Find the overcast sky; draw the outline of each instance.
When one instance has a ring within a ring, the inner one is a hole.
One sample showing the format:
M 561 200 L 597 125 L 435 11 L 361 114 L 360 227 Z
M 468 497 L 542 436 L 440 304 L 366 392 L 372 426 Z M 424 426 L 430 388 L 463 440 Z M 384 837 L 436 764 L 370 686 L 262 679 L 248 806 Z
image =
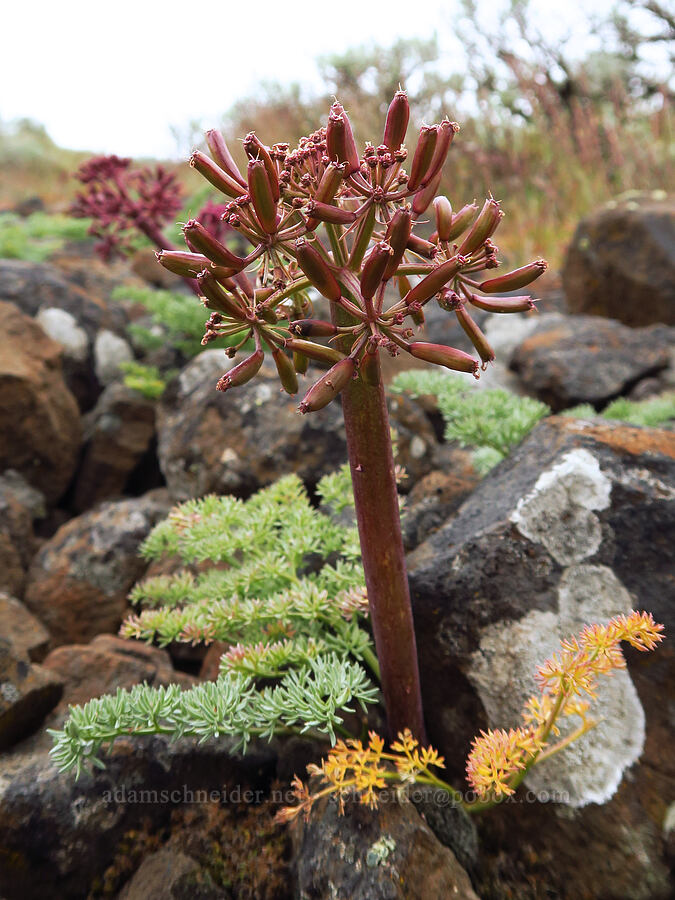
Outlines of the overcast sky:
M 217 123 L 236 100 L 249 94 L 260 80 L 298 81 L 318 90 L 321 86 L 315 62 L 317 56 L 373 42 L 386 46 L 400 37 L 428 37 L 436 30 L 450 70 L 456 70 L 461 51 L 451 30 L 459 13 L 459 0 L 361 0 L 357 2 L 272 0 L 162 0 L 119 0 L 107 4 L 85 0 L 36 0 L 20 3 L 7 1 L 0 12 L 0 122 L 26 116 L 44 124 L 55 142 L 65 147 L 134 156 L 175 156 L 185 152 L 171 132 L 171 125 L 181 129 L 193 120 L 201 120 L 206 128 Z M 607 10 L 611 0 L 568 0 L 554 6 L 553 0 L 534 0 L 537 21 L 549 35 L 580 27 L 580 10 Z M 480 0 L 488 16 L 503 0 Z

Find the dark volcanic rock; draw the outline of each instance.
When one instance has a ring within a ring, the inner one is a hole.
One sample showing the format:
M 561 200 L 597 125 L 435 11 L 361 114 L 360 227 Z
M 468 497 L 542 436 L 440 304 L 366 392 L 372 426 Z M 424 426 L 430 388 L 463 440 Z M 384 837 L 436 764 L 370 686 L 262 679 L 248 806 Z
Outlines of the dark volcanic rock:
M 61 363 L 61 346 L 46 336 L 40 327 L 29 317 L 21 313 L 14 304 L 0 302 L 0 436 L 0 470 L 10 468 L 17 470 L 50 501 L 58 500 L 66 490 L 75 469 L 81 438 L 81 425 L 77 403 L 63 381 Z
M 42 547 L 33 561 L 28 576 L 25 603 L 47 626 L 52 637 L 52 645 L 86 642 L 99 633 L 117 630 L 125 610 L 128 591 L 145 570 L 146 564 L 138 555 L 139 545 L 159 519 L 166 515 L 170 506 L 166 490 L 158 489 L 136 499 L 106 503 L 66 523 Z
M 0 895 L 6 900 L 59 900 L 86 897 L 94 879 L 100 876 L 120 850 L 119 844 L 124 835 L 143 826 L 156 830 L 167 824 L 176 805 L 194 803 L 198 797 L 225 790 L 230 797 L 234 788 L 259 790 L 270 782 L 275 757 L 266 744 L 251 749 L 245 758 L 228 753 L 229 742 L 223 740 L 202 745 L 185 739 L 173 744 L 165 738 L 118 740 L 111 755 L 106 757 L 106 770 L 83 774 L 77 781 L 72 772 L 59 774 L 48 755 L 50 741 L 46 735 L 40 742 L 28 741 L 0 757 L 0 845 L 3 854 L 0 869 Z
M 675 629 L 673 596 L 675 501 L 675 437 L 672 432 L 560 418 L 546 420 L 480 484 L 455 516 L 408 557 L 425 706 L 434 713 L 427 721 L 430 741 L 444 754 L 455 778 L 462 778 L 458 762 L 466 757 L 472 736 L 482 728 L 517 726 L 525 698 L 535 692 L 534 667 L 557 649 L 559 639 L 633 608 L 650 610 L 670 635 Z M 533 792 L 530 803 L 507 805 L 497 813 L 499 840 L 505 840 L 513 865 L 529 872 L 526 854 L 546 862 L 545 888 L 562 898 L 597 897 L 616 900 L 668 897 L 669 876 L 663 855 L 661 833 L 675 774 L 669 709 L 675 701 L 675 652 L 667 640 L 654 654 L 628 654 L 628 669 L 602 681 L 596 713 L 605 718 L 572 748 L 531 771 L 524 786 Z M 535 797 L 558 800 L 545 807 Z M 485 817 L 488 835 L 492 813 Z
M 338 468 L 347 458 L 345 432 L 339 400 L 319 411 L 302 416 L 297 409 L 302 393 L 320 373 L 314 368 L 297 396 L 292 397 L 281 391 L 275 367 L 266 362 L 258 375 L 249 383 L 222 393 L 215 390 L 216 382 L 231 364 L 222 351 L 210 350 L 195 358 L 168 387 L 158 407 L 157 423 L 160 466 L 173 499 L 182 500 L 212 492 L 247 496 L 291 471 L 312 486 L 324 475 Z M 437 443 L 433 429 L 418 405 L 398 394 L 389 400 L 391 423 L 397 434 L 398 458 L 413 482 L 431 469 Z
M 0 752 L 35 730 L 40 724 L 46 715 L 58 702 L 62 692 L 62 682 L 59 677 L 37 665 L 31 664 L 26 653 L 15 647 L 8 637 L 0 637 Z
M 20 601 L 6 593 L 0 591 L 0 623 L 2 623 L 2 633 L 4 637 L 9 639 L 15 652 L 27 656 L 32 662 L 38 662 L 43 659 L 47 651 L 49 639 L 49 634 L 42 624 Z
M 562 322 L 557 315 L 551 325 L 544 316 L 533 332 L 514 351 L 510 366 L 519 376 L 525 390 L 547 403 L 555 412 L 582 403 L 591 403 L 599 409 L 618 396 L 629 393 L 636 383 L 672 366 L 672 349 L 675 344 L 675 329 L 664 325 L 633 329 L 612 320 L 588 316 L 568 316 Z
M 648 196 L 609 204 L 582 221 L 578 226 L 567 253 L 562 273 L 568 308 L 572 313 L 585 313 L 617 319 L 631 326 L 641 326 L 659 322 L 675 325 L 675 206 L 672 199 L 653 198 Z
M 399 803 L 391 796 L 376 810 L 371 810 L 356 802 L 347 802 L 344 816 L 339 816 L 337 803 L 324 800 L 316 804 L 308 823 L 297 821 L 293 824 L 293 838 L 297 879 L 297 896 L 307 900 L 328 900 L 334 896 L 354 900 L 426 900 L 430 898 L 463 898 L 467 900 L 477 900 L 468 876 L 450 849 L 443 846 L 420 817 L 412 803 L 405 800 Z
M 44 496 L 25 481 L 23 477 L 9 468 L 0 478 L 0 590 L 19 595 L 23 592 L 26 571 L 36 547 L 33 528 L 34 519 L 43 517 L 46 513 Z
M 100 297 L 81 287 L 52 265 L 35 263 L 27 261 L 2 259 L 0 263 L 0 300 L 13 302 L 25 315 L 36 316 L 42 308 L 56 308 L 67 311 L 87 334 L 91 342 L 102 327 L 123 333 L 127 317 L 119 305 L 109 305 Z M 92 263 L 88 260 L 84 266 L 89 267 Z
M 123 493 L 132 473 L 149 449 L 155 432 L 155 403 L 133 390 L 120 383 L 114 383 L 105 389 L 96 406 L 84 419 L 85 443 L 83 458 L 77 473 L 74 494 L 74 507 L 81 512 L 103 500 L 118 496 Z

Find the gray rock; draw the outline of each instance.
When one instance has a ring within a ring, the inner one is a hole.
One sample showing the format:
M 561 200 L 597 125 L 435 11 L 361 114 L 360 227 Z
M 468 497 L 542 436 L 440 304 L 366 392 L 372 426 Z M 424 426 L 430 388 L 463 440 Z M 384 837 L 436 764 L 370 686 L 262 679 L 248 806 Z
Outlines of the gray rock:
M 129 344 L 126 340 L 108 329 L 103 329 L 97 333 L 94 343 L 94 367 L 97 379 L 103 385 L 107 385 L 121 378 L 120 363 L 133 361 L 133 353 Z
M 138 555 L 139 545 L 156 523 L 167 514 L 170 504 L 166 491 L 160 489 L 135 499 L 106 503 L 67 522 L 42 547 L 31 565 L 25 597 L 26 606 L 49 628 L 53 646 L 65 643 L 86 642 L 99 633 L 116 631 L 124 613 L 128 591 L 145 570 L 146 564 Z
M 337 803 L 324 800 L 315 806 L 308 823 L 296 820 L 292 830 L 297 881 L 296 896 L 308 900 L 327 900 L 334 897 L 343 897 L 352 900 L 426 900 L 430 898 L 452 897 L 477 900 L 468 876 L 450 849 L 441 844 L 409 801 L 398 802 L 391 794 L 376 810 L 371 810 L 355 801 L 347 802 L 344 816 L 339 816 Z
M 83 328 L 79 327 L 75 318 L 70 312 L 56 307 L 42 307 L 36 316 L 36 320 L 48 336 L 63 346 L 65 356 L 76 362 L 85 362 L 89 353 L 89 342 L 87 334 Z
M 672 580 L 675 563 L 672 537 L 675 520 L 675 441 L 672 432 L 561 418 L 546 420 L 478 486 L 456 515 L 408 557 L 425 705 L 430 741 L 444 754 L 455 779 L 461 777 L 458 761 L 467 757 L 472 736 L 484 727 L 516 727 L 525 698 L 537 691 L 532 671 L 557 647 L 559 639 L 578 632 L 583 625 L 637 608 L 651 611 L 669 634 L 675 627 Z M 506 805 L 495 826 L 519 866 L 528 869 L 523 847 L 550 861 L 544 878 L 550 889 L 570 897 L 647 898 L 668 896 L 668 878 L 660 835 L 673 777 L 672 730 L 663 698 L 672 696 L 675 675 L 673 654 L 665 646 L 652 654 L 628 653 L 628 669 L 602 682 L 597 713 L 606 719 L 565 752 L 532 770 L 524 785 L 532 792 L 530 804 Z M 626 847 L 633 841 L 630 876 L 625 864 Z M 600 872 L 590 859 L 604 858 L 606 864 Z M 556 800 L 547 808 L 535 799 Z
M 659 322 L 675 325 L 675 204 L 662 190 L 611 202 L 580 223 L 568 249 L 562 273 L 568 308 L 572 313 L 584 313 L 617 319 L 631 326 L 642 326 Z
M 668 369 L 672 363 L 672 348 L 675 341 L 675 328 L 659 325 L 633 329 L 614 321 L 595 316 L 569 316 L 562 319 L 556 315 L 552 321 L 544 316 L 531 333 L 514 351 L 510 365 L 517 374 L 526 392 L 536 396 L 557 411 L 582 403 L 590 403 L 600 410 L 612 399 L 628 393 L 642 380 Z

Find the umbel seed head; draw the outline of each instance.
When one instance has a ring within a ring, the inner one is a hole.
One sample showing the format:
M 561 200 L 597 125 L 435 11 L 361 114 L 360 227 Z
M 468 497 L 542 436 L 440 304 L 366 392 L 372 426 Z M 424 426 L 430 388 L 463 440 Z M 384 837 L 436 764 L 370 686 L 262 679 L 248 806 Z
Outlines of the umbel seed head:
M 259 372 L 265 353 L 271 353 L 283 390 L 292 394 L 299 390 L 299 379 L 316 365 L 330 368 L 314 378 L 299 406 L 304 413 L 322 409 L 358 378 L 373 388 L 380 384 L 379 354 L 401 354 L 475 376 L 494 359 L 494 352 L 470 312 L 472 307 L 491 313 L 529 312 L 535 305 L 531 296 L 498 296 L 527 286 L 546 270 L 542 260 L 480 282 L 481 274 L 500 265 L 494 237 L 504 215 L 499 202 L 489 196 L 480 208 L 473 202 L 454 210 L 450 199 L 441 193 L 446 163 L 459 126 L 449 119 L 420 127 L 406 172 L 407 149 L 404 144 L 411 114 L 406 91 L 398 90 L 388 108 L 381 142 L 358 144 L 345 108 L 337 101 L 330 108 L 325 125 L 300 140 L 295 149 L 282 142 L 267 147 L 253 131 L 242 141 L 248 164 L 242 175 L 220 131 L 207 132 L 208 155 L 196 149 L 189 162 L 221 193 L 221 221 L 238 240 L 236 247 L 195 218 L 183 227 L 187 251 L 162 250 L 157 257 L 167 269 L 195 281 L 205 306 L 217 314 L 208 320 L 205 341 L 228 338 L 230 356 L 242 351 L 245 358 L 218 381 L 219 391 L 245 383 Z M 424 307 L 432 301 L 455 317 L 474 347 L 476 356 L 439 344 L 412 339 L 425 320 Z M 318 295 L 328 302 L 330 314 L 321 319 L 312 312 Z M 436 231 L 429 237 L 424 225 L 432 215 Z

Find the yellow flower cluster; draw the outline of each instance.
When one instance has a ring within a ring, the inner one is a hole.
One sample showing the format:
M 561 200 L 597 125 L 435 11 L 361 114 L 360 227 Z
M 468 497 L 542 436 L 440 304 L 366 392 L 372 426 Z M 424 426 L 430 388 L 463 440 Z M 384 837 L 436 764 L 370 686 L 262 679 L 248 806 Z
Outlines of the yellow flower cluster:
M 662 639 L 663 626 L 655 623 L 651 614 L 633 611 L 628 615 L 617 615 L 605 625 L 586 626 L 579 635 L 562 641 L 560 650 L 537 669 L 536 678 L 541 690 L 541 695 L 529 697 L 523 712 L 524 726 L 508 732 L 501 730 L 484 732 L 474 740 L 467 762 L 467 779 L 482 801 L 498 800 L 513 793 L 530 766 L 561 750 L 596 724 L 585 716 L 591 704 L 581 698 L 583 694 L 596 698 L 597 676 L 607 674 L 626 665 L 620 644 L 624 640 L 640 651 L 653 650 Z M 561 734 L 555 722 L 559 717 L 577 715 L 581 720 L 581 726 L 557 745 L 547 748 L 548 736 Z
M 429 771 L 430 765 L 442 769 L 445 760 L 431 747 L 422 748 L 407 728 L 390 747 L 391 753 L 384 753 L 384 740 L 373 731 L 369 732 L 369 741 L 366 747 L 358 740 L 338 741 L 320 766 L 310 764 L 307 768 L 309 776 L 319 776 L 326 786 L 313 795 L 297 776 L 293 779 L 293 791 L 299 805 L 282 809 L 276 816 L 278 822 L 289 822 L 302 812 L 307 820 L 315 802 L 322 797 L 332 795 L 336 797 L 339 804 L 340 814 L 344 812 L 344 800 L 352 793 L 358 795 L 360 802 L 372 808 L 377 808 L 377 791 L 385 787 L 387 781 L 406 783 L 418 780 L 430 783 L 438 782 Z

